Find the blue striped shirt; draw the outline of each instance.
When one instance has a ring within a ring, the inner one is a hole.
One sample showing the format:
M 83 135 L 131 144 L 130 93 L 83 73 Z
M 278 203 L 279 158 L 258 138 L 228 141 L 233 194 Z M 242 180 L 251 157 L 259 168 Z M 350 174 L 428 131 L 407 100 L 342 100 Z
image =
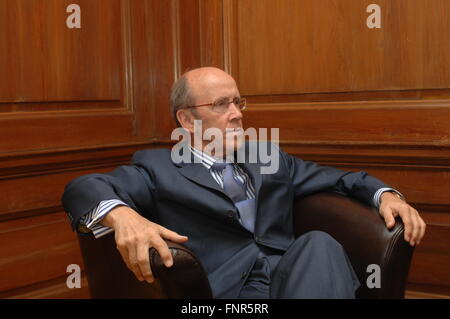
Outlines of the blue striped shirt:
M 80 224 L 86 227 L 93 233 L 96 239 L 114 231 L 113 229 L 100 224 L 100 221 L 114 208 L 120 205 L 127 206 L 127 204 L 117 199 L 106 200 L 99 203 L 99 205 L 90 212 L 82 217 Z M 208 170 L 216 182 L 223 188 L 223 176 L 222 172 L 212 169 L 212 166 L 216 160 L 215 158 L 190 146 L 189 147 L 193 155 L 200 159 L 201 164 Z M 237 164 L 233 164 L 233 169 L 234 177 L 238 179 L 246 188 L 246 195 L 247 199 L 254 199 L 256 191 L 248 174 Z M 374 207 L 379 208 L 380 204 L 381 196 L 384 192 L 389 191 L 397 193 L 404 200 L 403 194 L 392 188 L 381 188 L 374 194 L 373 201 Z

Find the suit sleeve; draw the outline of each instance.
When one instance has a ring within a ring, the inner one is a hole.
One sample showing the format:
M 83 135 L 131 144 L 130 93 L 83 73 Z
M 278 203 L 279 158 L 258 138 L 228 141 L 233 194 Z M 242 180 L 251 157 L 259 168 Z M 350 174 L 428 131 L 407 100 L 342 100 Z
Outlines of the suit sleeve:
M 79 221 L 84 215 L 89 213 L 101 202 L 105 200 L 120 200 L 145 217 L 152 219 L 154 212 L 153 205 L 154 179 L 151 173 L 142 166 L 137 163 L 135 159 L 138 152 L 133 156 L 132 165 L 124 166 L 120 166 L 111 172 L 103 174 L 90 174 L 79 177 L 69 183 L 66 187 L 62 198 L 62 202 L 64 209 L 68 214 L 73 230 L 77 229 Z
M 313 162 L 301 160 L 301 159 L 283 152 L 280 150 L 284 162 L 288 169 L 295 193 L 295 197 L 302 197 L 316 192 L 325 191 L 330 191 L 339 193 L 359 200 L 370 206 L 374 206 L 374 196 L 379 189 L 389 187 L 385 183 L 363 171 L 354 172 L 344 171 L 328 166 L 323 166 Z

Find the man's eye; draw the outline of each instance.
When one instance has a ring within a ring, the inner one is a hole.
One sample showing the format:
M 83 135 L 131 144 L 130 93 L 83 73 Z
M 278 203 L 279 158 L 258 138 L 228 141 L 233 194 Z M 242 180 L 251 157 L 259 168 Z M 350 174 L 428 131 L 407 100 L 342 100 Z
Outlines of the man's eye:
M 222 101 L 218 101 L 214 104 L 218 107 L 222 107 L 226 105 L 227 103 L 227 101 L 223 100 Z

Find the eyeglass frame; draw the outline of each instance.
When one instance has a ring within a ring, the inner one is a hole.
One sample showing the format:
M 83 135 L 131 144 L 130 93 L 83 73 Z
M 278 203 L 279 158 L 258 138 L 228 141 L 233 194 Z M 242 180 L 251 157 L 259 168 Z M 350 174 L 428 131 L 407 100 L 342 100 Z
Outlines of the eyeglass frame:
M 247 108 L 246 99 L 247 98 L 236 97 L 229 101 L 227 103 L 227 110 L 229 109 L 229 105 L 232 103 L 236 105 L 241 112 Z M 210 106 L 214 106 L 217 101 L 215 101 L 215 102 L 197 105 L 189 106 L 182 108 L 183 109 L 189 109 L 199 107 Z M 243 101 L 244 105 L 241 109 L 238 105 L 242 103 L 235 104 L 237 103 L 233 102 L 236 100 L 234 99 L 238 99 L 242 102 Z M 215 111 L 212 109 L 213 112 L 220 113 L 222 112 L 219 112 Z M 226 111 L 222 113 L 222 114 L 226 113 Z

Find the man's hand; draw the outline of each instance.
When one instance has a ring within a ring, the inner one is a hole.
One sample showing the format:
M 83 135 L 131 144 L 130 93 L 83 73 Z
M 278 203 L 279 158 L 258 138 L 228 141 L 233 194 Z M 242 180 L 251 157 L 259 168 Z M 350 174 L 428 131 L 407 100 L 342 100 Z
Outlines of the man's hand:
M 380 214 L 384 219 L 387 227 L 390 229 L 395 225 L 395 217 L 400 215 L 405 227 L 404 235 L 405 241 L 409 242 L 411 246 L 418 245 L 423 237 L 427 226 L 416 210 L 394 194 L 390 192 L 385 192 L 381 195 Z
M 110 211 L 100 223 L 105 226 L 115 229 L 115 239 L 117 247 L 124 261 L 129 269 L 134 273 L 138 280 L 142 281 L 145 280 L 151 284 L 154 280 L 149 259 L 149 248 L 154 247 L 160 255 L 163 262 L 166 267 L 171 267 L 173 264 L 172 256 L 164 239 L 167 239 L 179 243 L 184 243 L 189 239 L 185 236 L 182 236 L 146 219 L 130 208 L 125 206 L 118 206 Z

